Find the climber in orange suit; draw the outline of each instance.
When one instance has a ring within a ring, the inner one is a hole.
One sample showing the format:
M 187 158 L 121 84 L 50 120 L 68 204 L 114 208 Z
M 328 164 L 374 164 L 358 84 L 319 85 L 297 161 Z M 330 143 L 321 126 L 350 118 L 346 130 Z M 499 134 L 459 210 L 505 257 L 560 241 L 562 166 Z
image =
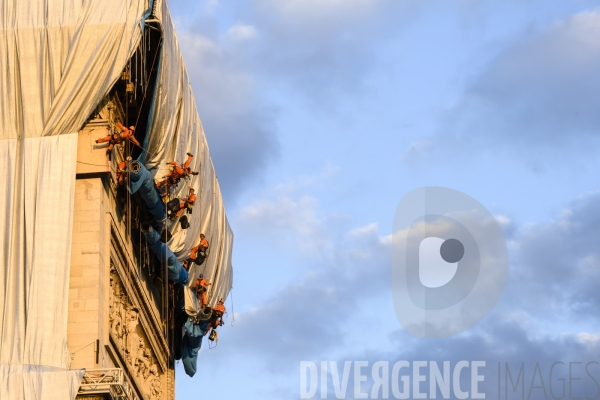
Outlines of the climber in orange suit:
M 195 173 L 191 170 L 190 165 L 193 158 L 193 156 L 191 153 L 187 153 L 188 157 L 188 158 L 184 164 L 183 169 L 186 174 L 192 174 Z
M 189 257 L 183 262 L 183 265 L 186 270 L 189 270 L 191 261 L 196 263 L 196 264 L 200 265 L 204 262 L 207 257 L 206 252 L 209 246 L 209 242 L 206 239 L 204 234 L 200 234 L 200 238 L 201 240 L 199 245 L 191 249 Z
M 137 146 L 141 147 L 140 143 L 135 139 L 134 134 L 135 127 L 130 125 L 129 129 L 124 126 L 119 122 L 116 123 L 121 132 L 117 134 L 113 134 L 96 140 L 96 143 L 101 143 L 108 142 L 110 143 L 107 149 L 107 152 L 110 152 L 113 148 L 115 144 L 119 144 L 124 142 L 128 140 Z
M 182 214 L 185 209 L 187 209 L 190 214 L 192 213 L 192 209 L 194 205 L 197 198 L 195 194 L 194 188 L 190 188 L 188 193 L 188 197 L 186 198 L 182 198 L 179 200 L 183 200 L 180 204 L 180 210 L 176 213 L 176 217 L 178 217 Z
M 169 170 L 170 172 L 163 176 L 164 180 L 156 184 L 156 187 L 159 188 L 162 186 L 167 185 L 167 189 L 175 185 L 179 182 L 181 178 L 185 178 L 189 175 L 198 175 L 198 172 L 193 172 L 189 166 L 193 158 L 193 154 L 187 152 L 188 158 L 182 167 L 175 161 L 168 162 L 167 165 L 170 165 Z
M 208 281 L 204 279 L 203 274 L 200 274 L 199 278 L 196 281 L 192 287 L 192 288 L 196 289 L 196 292 L 199 297 L 200 301 L 200 307 L 203 308 L 208 304 L 207 297 L 208 286 L 212 285 Z
M 117 175 L 117 181 L 119 186 L 122 186 L 125 180 L 126 172 L 127 172 L 127 168 L 131 160 L 131 157 L 127 157 L 127 159 L 123 161 L 122 161 L 118 164 Z
M 223 323 L 222 318 L 225 312 L 224 300 L 222 298 L 218 300 L 218 305 L 213 308 L 213 312 L 210 320 L 210 324 L 209 327 L 216 328 L 219 326 L 223 325 Z
M 190 256 L 192 258 L 197 258 L 194 256 L 198 253 L 196 252 L 205 253 L 209 246 L 209 243 L 205 237 L 205 235 L 201 233 L 200 236 L 200 240 L 201 238 L 199 245 L 192 249 L 192 252 Z

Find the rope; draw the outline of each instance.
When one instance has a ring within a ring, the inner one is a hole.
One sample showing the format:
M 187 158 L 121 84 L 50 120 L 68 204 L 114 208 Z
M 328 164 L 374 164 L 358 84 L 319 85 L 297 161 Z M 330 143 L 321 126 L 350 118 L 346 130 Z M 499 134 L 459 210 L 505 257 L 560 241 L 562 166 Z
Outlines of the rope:
M 128 126 L 128 115 L 127 96 L 127 92 L 125 93 L 126 121 L 126 126 Z M 148 79 L 144 88 L 144 94 L 141 103 L 143 104 L 147 93 L 147 89 L 150 82 Z M 141 116 L 142 108 L 140 107 L 134 126 L 137 126 L 140 116 Z M 154 67 L 159 51 L 157 50 L 155 54 L 151 68 L 151 72 Z M 151 152 L 147 149 L 140 145 L 139 147 L 143 150 L 152 155 L 156 157 L 156 154 Z M 157 47 L 160 47 L 162 40 L 161 36 Z M 129 140 L 126 140 L 127 143 L 132 144 Z M 127 150 L 130 150 L 128 144 Z M 129 69 L 131 72 L 131 68 L 129 65 Z
M 209 339 L 209 349 L 213 350 L 214 349 L 217 347 L 218 343 L 218 332 L 217 334 L 214 340 L 215 345 L 211 347 L 210 343 L 212 342 Z M 213 330 L 215 332 L 217 332 L 214 328 Z
M 131 228 L 130 223 L 131 219 L 130 196 L 129 190 L 126 190 L 126 203 L 127 211 L 126 209 L 127 221 L 127 235 L 129 240 L 131 240 Z M 128 126 L 128 100 L 127 89 L 125 92 L 125 126 Z M 129 152 L 129 140 L 125 140 L 124 147 L 125 159 L 127 159 Z M 127 272 L 130 280 L 132 275 L 129 257 L 127 257 Z M 129 60 L 129 66 L 128 64 L 129 74 L 129 80 L 131 76 L 131 60 Z M 130 181 L 129 170 L 130 170 L 128 167 L 128 185 Z M 131 298 L 129 302 L 132 302 Z
M 141 145 L 137 146 L 136 144 L 136 146 L 148 153 L 154 156 L 158 156 L 158 154 L 150 152 L 149 150 L 145 148 Z M 132 143 L 128 141 L 128 142 L 132 144 Z
M 232 317 L 230 323 L 233 328 L 233 323 L 235 320 L 234 316 L 235 316 L 234 308 L 233 297 L 233 287 L 230 293 L 231 301 L 231 305 Z
M 140 208 L 136 207 L 137 215 L 137 225 L 138 223 L 139 236 L 138 247 L 141 251 L 142 245 L 141 247 L 142 241 L 142 233 L 140 225 L 140 220 L 139 209 Z M 138 272 L 138 276 L 141 277 L 142 273 L 143 266 L 144 260 L 143 261 L 141 256 L 139 262 Z
M 166 293 L 165 293 L 167 301 L 166 302 L 167 306 L 166 313 L 166 318 L 167 322 L 166 327 L 168 331 L 170 329 L 169 324 L 169 314 L 170 309 L 169 304 L 169 300 L 173 302 L 172 306 L 174 306 L 174 293 L 170 293 L 168 282 L 167 278 L 164 283 L 166 289 Z M 150 76 L 145 81 L 145 86 L 143 92 L 143 96 L 141 102 L 142 105 L 145 100 L 147 94 L 147 90 L 150 82 Z M 177 196 L 181 195 L 182 191 L 189 185 L 188 178 L 190 177 L 186 177 L 186 181 L 178 191 Z M 164 261 L 163 259 L 164 274 L 162 275 L 166 275 L 167 265 L 167 256 L 165 251 L 164 254 Z M 159 50 L 157 50 L 154 56 L 150 72 L 151 73 L 155 66 Z M 137 146 L 147 153 L 151 155 L 156 157 L 158 155 L 150 151 L 146 148 L 141 145 Z M 141 116 L 142 109 L 140 106 L 136 119 L 134 126 L 138 126 L 137 125 Z M 134 144 L 127 140 L 126 154 L 130 153 L 131 149 L 129 145 Z M 168 220 L 166 213 L 163 221 L 165 229 L 167 230 Z M 128 191 L 127 198 L 128 209 L 130 212 L 130 196 Z M 209 342 L 209 348 L 212 349 L 216 348 L 218 344 L 218 336 L 215 341 L 215 345 L 211 347 Z M 128 125 L 128 105 L 126 104 L 126 125 Z M 157 46 L 157 48 L 160 48 L 163 38 L 161 37 Z M 203 273 L 209 263 L 207 261 L 203 268 Z M 204 175 L 201 178 L 201 188 L 203 185 Z M 173 344 L 174 338 L 171 334 L 171 344 Z M 212 243 L 212 231 L 209 237 Z M 233 297 L 232 299 L 232 314 L 233 312 Z M 235 320 L 233 317 L 231 322 L 232 324 Z M 131 59 L 130 62 L 130 66 L 129 70 L 131 71 Z M 181 217 L 177 217 L 177 222 L 178 222 Z M 126 94 L 126 102 L 127 104 L 127 92 Z M 140 233 L 140 243 L 141 241 L 141 231 Z M 130 173 L 129 168 L 128 170 L 128 176 Z M 146 242 L 146 251 L 148 251 L 147 246 Z M 211 211 L 211 218 L 212 216 L 212 209 Z M 137 58 L 136 60 L 136 66 L 137 64 Z M 163 276 L 164 279 L 167 276 Z M 142 78 L 142 83 L 144 80 Z M 143 56 L 145 57 L 145 53 Z M 137 67 L 136 72 L 137 74 Z M 137 78 L 136 81 L 137 84 Z M 203 150 L 204 153 L 204 147 Z M 130 230 L 131 233 L 131 227 Z
M 161 37 L 157 46 L 157 50 L 154 57 L 151 68 L 151 74 L 154 67 L 159 51 L 158 49 L 160 48 L 163 39 L 161 35 Z M 150 82 L 149 78 L 144 89 L 144 94 L 141 101 L 142 105 L 144 101 L 147 93 L 147 89 Z M 141 113 L 142 109 L 141 106 L 136 119 L 136 122 L 134 126 L 137 126 L 137 124 L 139 120 Z
M 173 224 L 171 225 L 174 226 L 172 234 L 176 229 L 177 231 L 179 226 L 178 224 L 182 216 L 186 215 L 186 213 L 182 213 L 179 217 L 178 215 L 175 220 L 172 220 Z M 181 189 L 179 193 L 174 197 L 179 199 L 179 197 L 181 194 Z M 183 186 L 184 189 L 187 184 L 187 178 L 186 176 L 186 181 L 184 185 Z M 165 220 L 165 224 L 167 224 L 167 223 Z M 170 197 L 169 195 L 169 199 L 170 201 Z
M 77 163 L 88 165 L 94 166 L 105 167 L 107 166 L 104 164 L 98 164 L 88 163 L 80 161 L 77 161 Z M 112 170 L 115 171 L 116 173 L 116 170 Z

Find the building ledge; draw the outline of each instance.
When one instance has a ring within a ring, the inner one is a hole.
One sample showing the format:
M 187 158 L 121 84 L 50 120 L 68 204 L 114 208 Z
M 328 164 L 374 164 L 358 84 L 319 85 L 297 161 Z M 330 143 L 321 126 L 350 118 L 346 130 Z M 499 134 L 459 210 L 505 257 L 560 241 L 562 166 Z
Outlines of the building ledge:
M 109 369 L 87 369 L 84 375 L 78 392 L 77 399 L 88 399 L 92 396 L 97 396 L 101 398 L 113 400 L 140 400 L 140 398 L 125 377 L 124 371 L 120 368 L 111 368 Z

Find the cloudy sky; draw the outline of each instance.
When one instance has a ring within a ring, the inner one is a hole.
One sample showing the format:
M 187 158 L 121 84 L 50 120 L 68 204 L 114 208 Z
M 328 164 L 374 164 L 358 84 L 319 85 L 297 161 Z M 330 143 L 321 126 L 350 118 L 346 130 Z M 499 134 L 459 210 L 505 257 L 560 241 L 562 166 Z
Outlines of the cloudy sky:
M 600 361 L 600 267 L 600 184 L 598 178 L 600 137 L 600 11 L 596 2 L 579 0 L 559 2 L 521 0 L 491 1 L 459 0 L 444 2 L 385 0 L 253 0 L 239 2 L 216 0 L 169 0 L 173 17 L 235 236 L 233 308 L 227 300 L 229 314 L 216 350 L 201 349 L 198 374 L 190 380 L 178 366 L 177 397 L 224 399 L 298 399 L 300 392 L 300 361 L 357 361 L 436 361 L 486 360 L 484 389 L 497 399 L 497 362 L 508 363 L 515 372 L 525 361 L 526 397 L 537 361 L 547 388 L 549 369 L 555 360 L 567 363 L 560 372 L 568 378 L 568 362 L 584 362 L 572 368 L 583 380 L 573 382 L 572 396 L 596 396 L 596 384 L 583 373 L 586 362 Z M 504 294 L 490 315 L 468 332 L 446 339 L 420 339 L 409 334 L 398 324 L 392 303 L 390 238 L 395 209 L 402 196 L 414 188 L 433 185 L 457 189 L 479 200 L 500 222 L 509 247 L 510 271 Z M 593 364 L 589 370 L 600 381 L 600 366 Z M 544 398 L 543 390 L 535 388 L 530 398 Z M 554 394 L 560 398 L 561 388 L 555 377 Z M 350 382 L 347 398 L 354 398 Z

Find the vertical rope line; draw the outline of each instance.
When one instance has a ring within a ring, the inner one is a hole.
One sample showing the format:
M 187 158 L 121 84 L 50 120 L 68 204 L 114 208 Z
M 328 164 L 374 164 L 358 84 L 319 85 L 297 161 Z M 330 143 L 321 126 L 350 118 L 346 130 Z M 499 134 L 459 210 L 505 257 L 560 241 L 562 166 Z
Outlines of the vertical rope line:
M 232 287 L 230 292 L 231 300 L 231 306 L 232 318 L 230 323 L 232 327 L 235 320 L 234 315 L 235 315 L 234 310 L 233 293 L 233 287 Z

